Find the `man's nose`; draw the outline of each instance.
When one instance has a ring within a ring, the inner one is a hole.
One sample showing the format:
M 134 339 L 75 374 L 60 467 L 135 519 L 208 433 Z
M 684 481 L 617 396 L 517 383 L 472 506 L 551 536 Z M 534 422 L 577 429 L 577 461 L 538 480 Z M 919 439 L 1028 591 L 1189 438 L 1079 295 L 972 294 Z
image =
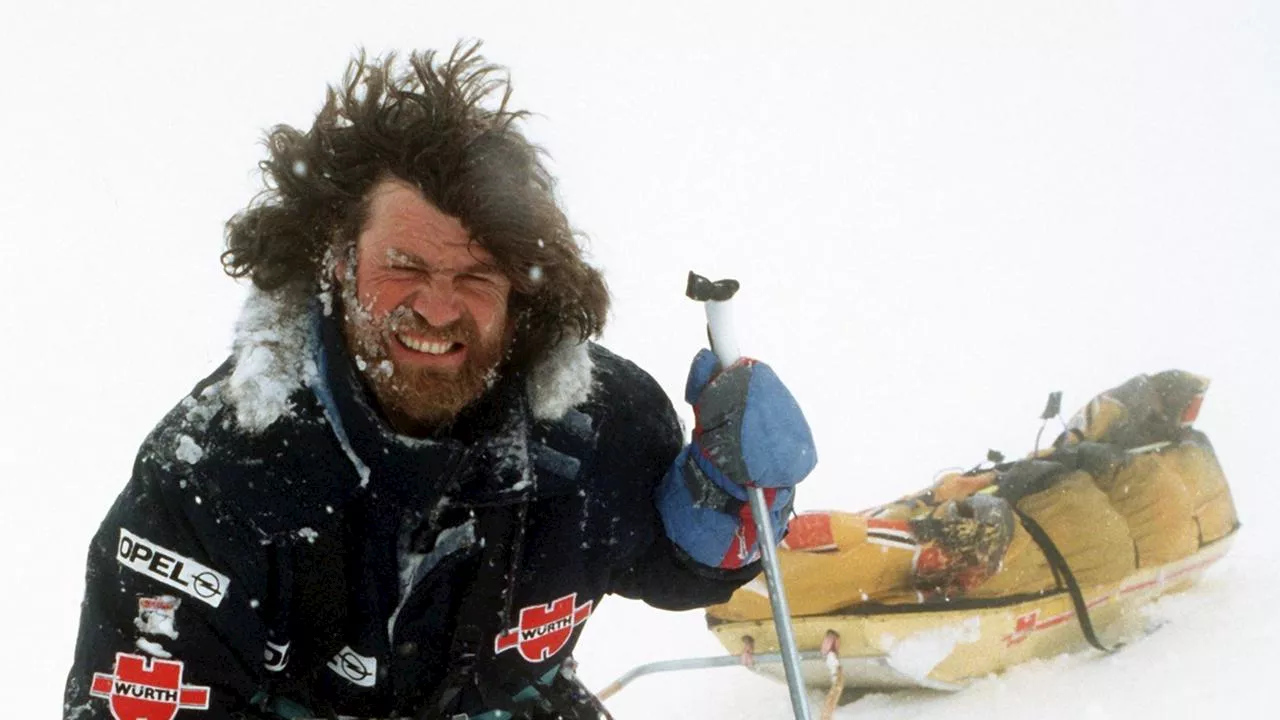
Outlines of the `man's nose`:
M 414 296 L 411 308 L 432 327 L 444 327 L 458 320 L 463 314 L 459 295 L 454 290 L 452 277 L 444 274 L 439 274 L 430 278 Z

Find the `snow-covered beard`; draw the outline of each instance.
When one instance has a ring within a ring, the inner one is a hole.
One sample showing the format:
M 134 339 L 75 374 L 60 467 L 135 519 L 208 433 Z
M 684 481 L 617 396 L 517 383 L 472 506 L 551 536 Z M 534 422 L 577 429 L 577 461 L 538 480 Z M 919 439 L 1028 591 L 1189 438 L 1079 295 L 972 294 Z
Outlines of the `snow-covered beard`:
M 448 426 L 465 407 L 480 397 L 496 380 L 498 367 L 507 352 L 506 334 L 488 342 L 483 338 L 473 316 L 465 312 L 458 320 L 444 327 L 432 327 L 409 308 L 401 306 L 383 318 L 376 318 L 358 300 L 353 277 L 342 284 L 344 334 L 355 364 L 383 415 L 396 431 L 411 436 L 429 436 Z M 468 349 L 465 364 L 456 371 L 441 372 L 427 368 L 400 365 L 391 360 L 388 348 L 398 330 L 439 341 L 464 343 Z

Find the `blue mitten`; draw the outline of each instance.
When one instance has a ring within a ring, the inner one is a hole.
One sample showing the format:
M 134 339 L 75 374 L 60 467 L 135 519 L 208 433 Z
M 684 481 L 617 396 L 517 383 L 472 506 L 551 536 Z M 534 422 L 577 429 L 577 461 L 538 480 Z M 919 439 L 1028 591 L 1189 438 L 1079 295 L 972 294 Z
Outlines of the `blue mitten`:
M 694 359 L 686 386 L 686 399 L 694 408 L 696 422 L 691 443 L 679 454 L 659 488 L 658 503 L 668 537 L 700 564 L 732 570 L 759 559 L 759 548 L 747 493 L 749 487 L 763 487 L 777 534 L 775 544 L 782 536 L 794 493 L 793 486 L 806 477 L 818 461 L 809 426 L 791 394 L 768 365 L 745 357 L 722 371 L 714 354 L 704 349 Z

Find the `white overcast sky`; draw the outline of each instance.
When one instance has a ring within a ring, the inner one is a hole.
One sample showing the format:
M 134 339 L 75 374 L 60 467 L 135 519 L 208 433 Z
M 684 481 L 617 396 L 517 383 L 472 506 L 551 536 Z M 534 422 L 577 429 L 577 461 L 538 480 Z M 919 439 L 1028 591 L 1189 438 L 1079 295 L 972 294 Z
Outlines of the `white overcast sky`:
M 53 620 L 46 628 L 20 630 L 57 668 L 43 683 L 58 686 L 69 654 L 86 541 L 127 475 L 138 442 L 166 409 L 224 357 L 242 289 L 220 274 L 221 225 L 257 192 L 262 130 L 278 122 L 305 126 L 355 49 L 447 48 L 460 38 L 482 38 L 488 58 L 511 68 L 516 104 L 537 112 L 527 129 L 548 151 L 572 222 L 586 234 L 616 296 L 606 343 L 648 368 L 674 396 L 701 335 L 699 309 L 681 296 L 687 270 L 742 279 L 739 313 L 744 350 L 776 365 L 814 422 L 821 461 L 798 506 L 858 509 L 922 487 L 944 466 L 974 464 L 993 446 L 1015 456 L 1029 450 L 1045 392 L 1064 389 L 1068 414 L 1094 393 L 1138 373 L 1180 367 L 1215 379 L 1200 425 L 1215 441 L 1249 523 L 1250 508 L 1280 500 L 1272 477 L 1280 313 L 1280 4 L 1272 2 L 676 2 L 655 2 L 363 3 L 9 3 L 0 12 L 1 283 L 0 496 L 6 545 L 45 549 L 19 561 L 20 592 Z

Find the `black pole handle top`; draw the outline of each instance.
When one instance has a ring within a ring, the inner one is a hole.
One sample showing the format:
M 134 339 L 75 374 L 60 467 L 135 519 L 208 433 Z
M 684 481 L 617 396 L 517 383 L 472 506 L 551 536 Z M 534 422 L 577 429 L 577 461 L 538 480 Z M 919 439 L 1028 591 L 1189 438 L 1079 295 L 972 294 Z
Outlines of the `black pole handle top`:
M 736 293 L 740 286 L 738 281 L 733 279 L 725 279 L 714 281 L 690 271 L 688 277 L 686 292 L 687 297 L 699 302 L 714 301 L 722 302 L 730 300 Z

